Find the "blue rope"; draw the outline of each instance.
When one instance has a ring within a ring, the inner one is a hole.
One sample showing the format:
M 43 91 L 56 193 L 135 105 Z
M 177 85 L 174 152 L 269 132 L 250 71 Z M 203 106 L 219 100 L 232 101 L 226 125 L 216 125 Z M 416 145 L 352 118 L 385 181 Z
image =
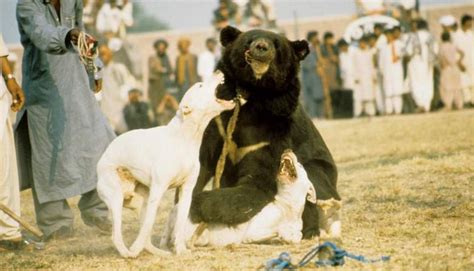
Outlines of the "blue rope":
M 295 269 L 291 262 L 290 254 L 286 252 L 282 252 L 277 259 L 273 259 L 268 261 L 265 265 L 265 270 L 278 271 L 284 270 Z
M 383 256 L 377 259 L 368 259 L 361 255 L 357 255 L 347 252 L 347 251 L 337 247 L 334 243 L 330 242 L 326 242 L 314 248 L 303 257 L 296 267 L 291 264 L 290 254 L 286 252 L 280 254 L 279 258 L 268 261 L 265 266 L 265 270 L 273 270 L 278 271 L 291 269 L 295 269 L 298 267 L 302 267 L 306 265 L 315 257 L 320 253 L 322 249 L 326 248 L 331 249 L 333 253 L 332 253 L 330 259 L 318 260 L 314 262 L 317 267 L 326 266 L 340 266 L 344 265 L 345 261 L 345 257 L 349 258 L 365 263 L 385 262 L 390 260 L 390 256 Z

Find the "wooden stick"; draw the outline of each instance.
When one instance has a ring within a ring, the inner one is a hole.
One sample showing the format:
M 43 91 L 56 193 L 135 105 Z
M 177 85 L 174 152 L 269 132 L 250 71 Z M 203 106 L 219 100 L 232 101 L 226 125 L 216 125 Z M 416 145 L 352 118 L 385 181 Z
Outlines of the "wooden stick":
M 10 209 L 6 206 L 4 204 L 0 203 L 0 210 L 1 210 L 8 215 L 13 219 L 18 222 L 21 226 L 30 232 L 34 235 L 39 238 L 42 238 L 43 234 L 43 233 L 34 227 L 32 226 L 17 215 Z

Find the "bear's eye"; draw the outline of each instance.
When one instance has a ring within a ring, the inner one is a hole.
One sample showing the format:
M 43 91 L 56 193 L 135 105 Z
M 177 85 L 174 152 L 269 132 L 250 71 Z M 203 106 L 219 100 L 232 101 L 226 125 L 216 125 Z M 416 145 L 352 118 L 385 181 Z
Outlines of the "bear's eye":
M 276 39 L 273 41 L 275 49 L 277 49 L 278 50 L 280 46 L 280 42 Z
M 250 46 L 252 42 L 252 40 L 248 40 L 246 43 L 246 47 L 249 48 L 250 48 Z

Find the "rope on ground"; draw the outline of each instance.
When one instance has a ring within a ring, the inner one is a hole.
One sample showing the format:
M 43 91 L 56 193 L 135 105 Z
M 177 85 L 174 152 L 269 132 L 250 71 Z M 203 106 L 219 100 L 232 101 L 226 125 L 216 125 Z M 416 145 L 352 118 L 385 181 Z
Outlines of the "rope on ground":
M 265 264 L 265 270 L 279 271 L 282 270 L 291 270 L 297 268 L 292 264 L 291 263 L 291 258 L 289 253 L 287 252 L 282 252 L 277 259 L 273 259 L 269 261 Z
M 368 259 L 361 255 L 356 255 L 348 252 L 338 247 L 332 242 L 326 242 L 314 248 L 304 256 L 296 266 L 291 263 L 291 259 L 289 253 L 285 252 L 280 254 L 279 258 L 275 259 L 269 260 L 265 266 L 265 270 L 270 270 L 275 271 L 295 269 L 305 266 L 319 254 L 320 254 L 322 250 L 327 249 L 332 252 L 329 254 L 331 255 L 328 259 L 316 260 L 315 263 L 316 267 L 333 266 L 341 266 L 345 264 L 345 257 L 353 259 L 363 263 L 385 262 L 390 260 L 390 256 L 383 256 L 377 259 Z

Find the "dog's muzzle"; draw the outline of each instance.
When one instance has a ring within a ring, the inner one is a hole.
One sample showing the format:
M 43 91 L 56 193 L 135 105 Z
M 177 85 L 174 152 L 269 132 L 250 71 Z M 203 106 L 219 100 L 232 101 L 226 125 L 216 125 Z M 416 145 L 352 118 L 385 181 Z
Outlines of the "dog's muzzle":
M 295 181 L 296 180 L 298 176 L 296 168 L 297 163 L 297 159 L 295 154 L 290 150 L 286 150 L 282 155 L 281 157 L 279 171 L 279 179 L 284 180 L 291 182 Z

